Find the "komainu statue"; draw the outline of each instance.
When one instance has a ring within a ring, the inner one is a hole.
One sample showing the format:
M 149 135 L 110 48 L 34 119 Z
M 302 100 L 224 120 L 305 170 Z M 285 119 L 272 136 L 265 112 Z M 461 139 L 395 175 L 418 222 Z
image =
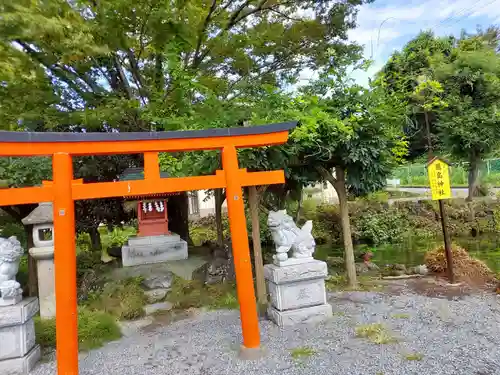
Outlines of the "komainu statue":
M 15 304 L 22 298 L 22 290 L 20 285 L 16 280 L 16 275 L 18 272 L 20 259 L 23 254 L 23 250 L 20 243 L 15 236 L 13 236 L 7 239 L 0 237 L 0 306 L 3 306 Z
M 271 232 L 276 248 L 276 253 L 273 257 L 276 265 L 282 263 L 289 259 L 288 252 L 292 250 L 291 258 L 298 259 L 311 259 L 315 249 L 315 241 L 312 235 L 312 221 L 307 221 L 302 228 L 299 229 L 291 217 L 286 212 L 286 210 L 270 211 L 268 218 L 268 226 Z

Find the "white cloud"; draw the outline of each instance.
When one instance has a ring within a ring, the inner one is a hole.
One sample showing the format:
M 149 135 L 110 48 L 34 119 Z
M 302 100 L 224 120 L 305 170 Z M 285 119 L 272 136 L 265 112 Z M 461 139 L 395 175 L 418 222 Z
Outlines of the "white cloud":
M 422 30 L 432 29 L 437 35 L 458 34 L 463 27 L 471 31 L 478 25 L 486 27 L 490 24 L 500 21 L 500 0 L 433 0 L 421 1 L 379 0 L 371 4 L 362 6 L 358 14 L 358 27 L 349 32 L 349 39 L 365 46 L 365 57 L 372 58 L 376 63 L 366 72 L 356 72 L 354 75 L 359 83 L 365 84 L 370 76 L 379 70 L 392 52 L 401 49 L 405 43 L 415 36 Z
M 373 59 L 375 64 L 366 72 L 357 71 L 352 74 L 359 84 L 366 84 L 371 76 L 381 68 L 391 53 L 402 48 L 405 43 L 414 37 L 422 30 L 432 29 L 437 35 L 458 34 L 464 28 L 473 32 L 478 24 L 485 28 L 491 24 L 500 23 L 500 0 L 376 0 L 374 3 L 362 6 L 359 11 L 357 19 L 358 27 L 348 32 L 349 39 L 363 46 L 365 57 Z M 301 80 L 306 81 L 314 77 L 314 73 L 306 70 L 301 75 Z
M 349 39 L 363 45 L 373 43 L 390 40 L 400 36 L 401 34 L 398 30 L 391 28 L 380 29 L 374 28 L 369 29 L 359 28 L 355 28 L 357 29 L 349 30 L 348 33 Z

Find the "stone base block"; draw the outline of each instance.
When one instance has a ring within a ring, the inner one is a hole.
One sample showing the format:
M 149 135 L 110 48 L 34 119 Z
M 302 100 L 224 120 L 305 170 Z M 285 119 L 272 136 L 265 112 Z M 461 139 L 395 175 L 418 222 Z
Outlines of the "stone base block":
M 327 266 L 325 262 L 314 260 L 286 266 L 266 265 L 264 271 L 265 277 L 267 281 L 272 306 L 276 309 L 280 311 L 302 308 L 318 305 L 322 305 L 326 303 L 326 293 L 324 280 L 327 275 Z
M 7 298 L 0 297 L 0 307 L 11 306 L 17 304 L 22 301 L 22 294 L 20 294 L 13 297 Z
M 22 357 L 28 353 L 35 345 L 35 332 L 33 319 L 29 319 L 25 324 L 5 327 L 0 328 L 0 361 L 10 359 Z
M 28 375 L 30 371 L 34 368 L 36 364 L 39 360 L 41 356 L 41 351 L 39 346 L 37 344 L 26 356 L 19 358 L 3 360 L 0 360 L 0 374 L 5 375 Z
M 29 320 L 38 312 L 39 308 L 39 303 L 37 298 L 32 297 L 30 298 L 25 298 L 19 303 L 15 305 L 3 307 L 0 307 L 0 328 L 5 327 L 17 325 L 21 325 L 25 323 Z
M 280 311 L 270 306 L 268 309 L 268 315 L 270 319 L 280 327 L 286 327 L 304 323 L 306 324 L 311 323 L 317 323 L 332 317 L 332 307 L 328 304 L 323 304 L 321 305 L 286 311 Z
M 271 282 L 268 282 L 268 287 L 272 306 L 281 311 L 295 309 L 324 304 L 326 303 L 326 292 L 324 279 L 317 279 L 300 281 L 284 284 L 275 284 Z
M 264 265 L 264 275 L 267 280 L 277 284 L 281 284 L 312 279 L 326 278 L 328 274 L 327 264 L 325 262 L 316 260 L 310 261 L 302 261 L 301 263 L 285 266 L 279 266 L 272 264 Z
M 159 263 L 177 260 L 188 259 L 188 246 L 186 241 L 180 239 L 178 235 L 172 234 L 174 235 L 157 236 L 137 237 L 130 238 L 127 245 L 122 247 L 122 262 L 124 267 L 137 265 Z

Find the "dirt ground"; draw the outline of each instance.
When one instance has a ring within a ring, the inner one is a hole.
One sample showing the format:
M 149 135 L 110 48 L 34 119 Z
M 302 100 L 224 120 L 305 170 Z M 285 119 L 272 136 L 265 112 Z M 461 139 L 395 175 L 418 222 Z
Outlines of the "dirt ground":
M 429 297 L 448 299 L 450 300 L 464 297 L 469 295 L 488 292 L 493 293 L 495 292 L 495 284 L 491 283 L 483 284 L 460 282 L 453 284 L 449 284 L 445 278 L 440 276 L 430 276 L 425 277 L 406 279 L 377 280 L 377 284 L 382 285 L 387 293 L 401 294 L 406 291 L 410 291 L 417 294 Z

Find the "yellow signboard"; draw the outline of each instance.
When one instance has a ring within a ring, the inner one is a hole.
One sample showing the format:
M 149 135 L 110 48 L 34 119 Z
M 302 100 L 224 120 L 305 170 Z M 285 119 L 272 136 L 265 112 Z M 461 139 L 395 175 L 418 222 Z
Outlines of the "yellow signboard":
M 450 183 L 449 170 L 449 165 L 445 162 L 438 158 L 434 158 L 428 165 L 428 173 L 432 195 L 432 200 L 450 199 L 452 196 Z

